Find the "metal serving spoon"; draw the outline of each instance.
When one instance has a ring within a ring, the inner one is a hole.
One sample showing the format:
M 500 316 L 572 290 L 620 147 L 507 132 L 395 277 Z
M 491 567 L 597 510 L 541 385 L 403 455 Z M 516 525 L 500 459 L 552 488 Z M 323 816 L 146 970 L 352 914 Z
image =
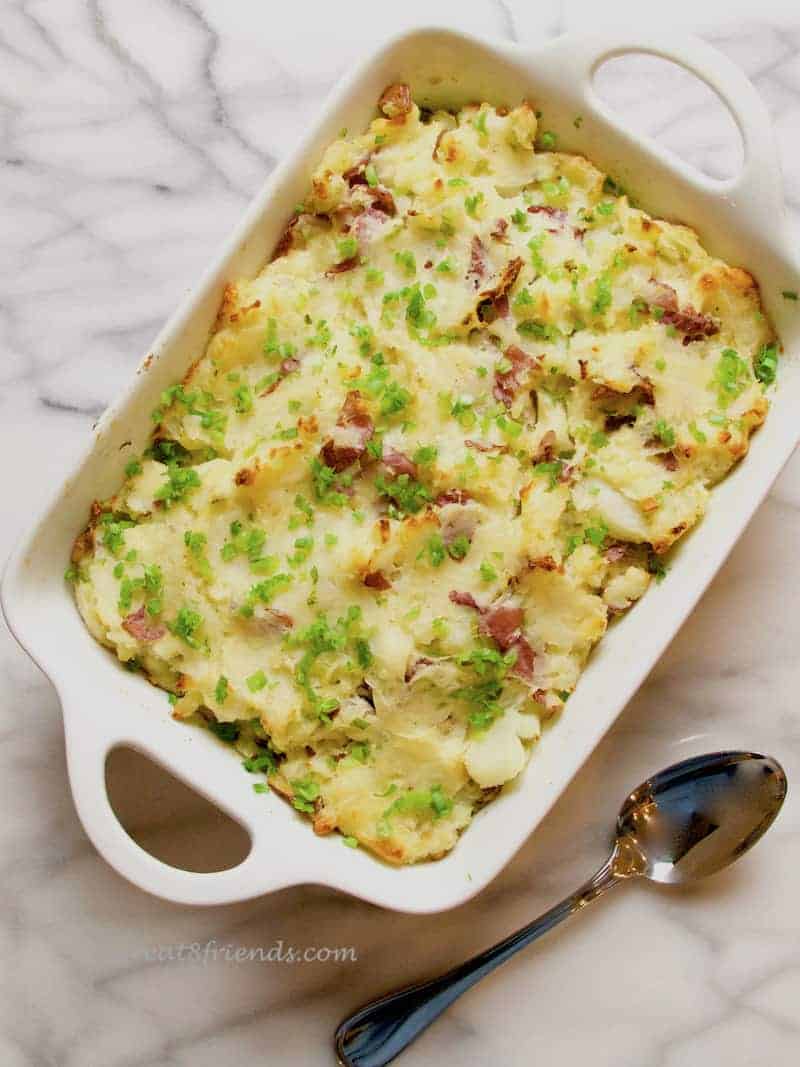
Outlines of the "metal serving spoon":
M 666 768 L 643 783 L 628 796 L 618 816 L 615 843 L 609 859 L 580 889 L 516 933 L 439 977 L 387 995 L 367 1005 L 340 1023 L 335 1036 L 336 1052 L 343 1067 L 382 1067 L 390 1062 L 462 994 L 520 950 L 609 889 L 637 875 L 662 884 L 680 885 L 719 871 L 747 851 L 772 824 L 785 798 L 788 780 L 776 760 L 750 752 L 719 752 L 691 758 Z

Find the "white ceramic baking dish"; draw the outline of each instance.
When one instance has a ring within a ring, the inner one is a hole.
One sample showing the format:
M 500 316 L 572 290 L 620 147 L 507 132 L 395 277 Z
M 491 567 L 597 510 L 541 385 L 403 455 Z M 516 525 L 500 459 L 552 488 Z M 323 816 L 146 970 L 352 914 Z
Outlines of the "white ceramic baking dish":
M 159 336 L 128 389 L 101 419 L 76 469 L 10 559 L 3 584 L 3 606 L 12 631 L 57 687 L 63 707 L 70 781 L 78 813 L 95 847 L 120 873 L 145 890 L 180 903 L 213 904 L 241 900 L 299 883 L 323 883 L 386 907 L 408 912 L 434 912 L 462 903 L 487 885 L 535 828 L 639 686 L 718 569 L 792 451 L 800 435 L 800 371 L 789 356 L 800 344 L 800 315 L 780 291 L 798 288 L 798 262 L 791 249 L 783 209 L 778 160 L 767 113 L 750 83 L 730 61 L 699 40 L 669 36 L 565 36 L 538 47 L 489 43 L 444 30 L 422 29 L 392 40 L 341 82 L 293 156 L 275 170 L 222 253 Z M 714 494 L 710 511 L 698 529 L 680 545 L 668 577 L 608 633 L 593 656 L 563 717 L 545 734 L 521 780 L 480 813 L 452 853 L 439 862 L 394 870 L 363 852 L 343 848 L 338 835 L 317 839 L 306 822 L 275 796 L 256 795 L 238 760 L 209 734 L 171 720 L 164 694 L 125 669 L 86 632 L 62 577 L 73 538 L 83 528 L 91 500 L 109 495 L 119 484 L 127 458 L 143 449 L 150 426 L 149 413 L 163 388 L 180 377 L 206 344 L 225 282 L 261 269 L 323 149 L 344 125 L 354 131 L 367 125 L 382 88 L 395 80 L 409 81 L 418 102 L 451 107 L 478 100 L 511 104 L 526 96 L 536 102 L 565 149 L 580 151 L 616 177 L 651 212 L 693 225 L 712 253 L 752 269 L 786 349 L 772 410 L 746 459 Z M 744 144 L 744 167 L 737 178 L 722 182 L 708 179 L 624 128 L 592 91 L 592 74 L 605 59 L 629 52 L 645 52 L 676 61 L 716 90 L 735 118 Z M 121 828 L 108 801 L 104 770 L 108 752 L 117 745 L 130 745 L 156 760 L 245 826 L 253 841 L 249 856 L 236 868 L 216 873 L 191 873 L 172 868 L 144 852 Z

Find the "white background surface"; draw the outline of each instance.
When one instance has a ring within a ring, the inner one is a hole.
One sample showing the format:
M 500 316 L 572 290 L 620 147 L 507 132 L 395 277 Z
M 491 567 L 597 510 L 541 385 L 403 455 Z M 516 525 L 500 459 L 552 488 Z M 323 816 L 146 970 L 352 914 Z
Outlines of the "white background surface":
M 630 787 L 661 765 L 699 751 L 728 746 L 769 750 L 800 783 L 800 718 L 798 712 L 800 461 L 795 457 L 691 620 L 554 812 L 497 882 L 470 905 L 444 915 L 422 919 L 391 915 L 320 889 L 295 890 L 227 909 L 187 910 L 149 898 L 123 881 L 96 856 L 76 819 L 67 789 L 57 697 L 4 630 L 0 637 L 0 984 L 0 1064 L 116 1067 L 150 1064 L 203 1067 L 222 1062 L 330 1065 L 330 1034 L 339 1018 L 366 998 L 450 965 L 522 923 L 574 887 L 601 860 L 617 805 Z M 52 1 L 0 4 L 0 214 L 0 382 L 0 453 L 4 458 L 0 550 L 5 552 L 48 486 L 62 478 L 94 419 L 131 372 L 164 319 L 207 262 L 275 161 L 287 152 L 337 76 L 384 35 L 431 20 L 488 36 L 527 39 L 608 23 L 607 5 L 521 0 L 327 4 L 196 0 Z M 687 893 L 627 886 L 466 995 L 402 1060 L 411 1067 L 450 1058 L 466 1065 L 556 1063 L 563 1067 L 784 1067 L 800 1061 L 800 807 L 796 786 L 774 831 L 737 867 Z M 742 65 L 761 91 L 776 124 L 793 224 L 800 210 L 800 19 L 786 3 L 670 2 L 669 21 L 697 30 Z M 643 128 L 713 172 L 730 168 L 735 157 L 703 99 L 679 79 L 640 66 L 606 76 L 607 93 Z M 212 940 L 242 946 L 354 946 L 358 963 L 147 963 L 146 948 Z M 616 2 L 613 18 L 635 28 L 643 4 Z M 151 836 L 185 835 L 149 812 Z M 122 783 L 131 804 L 146 786 L 134 776 Z

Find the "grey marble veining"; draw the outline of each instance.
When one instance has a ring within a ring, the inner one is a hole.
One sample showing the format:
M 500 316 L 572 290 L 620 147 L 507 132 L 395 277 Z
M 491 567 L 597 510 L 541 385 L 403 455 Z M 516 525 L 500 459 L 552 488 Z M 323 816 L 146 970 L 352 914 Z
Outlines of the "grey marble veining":
M 424 918 L 388 914 L 320 888 L 306 887 L 230 908 L 188 910 L 149 898 L 113 873 L 88 845 L 69 798 L 57 699 L 52 688 L 3 630 L 0 634 L 0 986 L 0 1063 L 13 1067 L 216 1066 L 220 1061 L 321 1066 L 332 1062 L 329 1034 L 344 1012 L 381 990 L 444 967 L 505 933 L 572 888 L 604 854 L 607 828 L 626 789 L 656 767 L 701 749 L 746 745 L 774 753 L 800 782 L 800 718 L 797 707 L 800 504 L 800 463 L 795 457 L 681 634 L 545 823 L 490 889 L 456 912 Z M 0 454 L 4 455 L 1 549 L 6 552 L 46 487 L 62 479 L 94 420 L 129 376 L 160 325 L 200 272 L 276 160 L 286 154 L 336 78 L 383 36 L 402 27 L 434 20 L 493 37 L 533 40 L 605 19 L 601 5 L 503 0 L 426 4 L 412 0 L 385 10 L 367 3 L 281 5 L 217 0 L 28 0 L 0 5 L 0 204 L 3 254 L 0 258 Z M 549 1062 L 572 1067 L 788 1066 L 800 1060 L 800 804 L 791 790 L 785 812 L 767 839 L 737 867 L 685 893 L 630 887 L 550 937 L 464 998 L 403 1060 L 411 1067 L 449 1059 L 471 1065 Z M 671 22 L 697 28 L 747 71 L 770 108 L 781 148 L 787 199 L 795 226 L 800 209 L 800 21 L 787 4 L 671 3 Z M 674 74 L 633 67 L 606 76 L 605 91 L 635 125 L 715 174 L 735 166 L 736 149 L 701 96 Z M 224 945 L 355 946 L 357 963 L 149 962 L 147 948 L 213 940 Z M 623 0 L 614 15 L 634 25 L 642 6 Z

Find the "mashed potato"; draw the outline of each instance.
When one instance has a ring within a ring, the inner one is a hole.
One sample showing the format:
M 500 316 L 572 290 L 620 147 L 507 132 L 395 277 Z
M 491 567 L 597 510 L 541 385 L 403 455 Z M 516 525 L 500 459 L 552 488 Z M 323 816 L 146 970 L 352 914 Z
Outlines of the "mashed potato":
M 711 488 L 747 450 L 750 432 L 764 420 L 778 350 L 750 274 L 708 256 L 691 229 L 649 218 L 585 158 L 558 152 L 527 102 L 509 111 L 474 105 L 457 113 L 421 113 L 404 85 L 388 88 L 368 132 L 330 145 L 271 260 L 258 277 L 229 285 L 209 348 L 160 400 L 150 448 L 131 464 L 116 496 L 97 506 L 76 545 L 71 568 L 79 609 L 95 637 L 170 693 L 176 717 L 204 720 L 245 755 L 247 768 L 310 816 L 317 834 L 336 831 L 394 863 L 414 862 L 446 854 L 479 806 L 522 771 L 544 721 L 562 709 L 607 622 L 644 594 L 664 552 L 703 516 Z

